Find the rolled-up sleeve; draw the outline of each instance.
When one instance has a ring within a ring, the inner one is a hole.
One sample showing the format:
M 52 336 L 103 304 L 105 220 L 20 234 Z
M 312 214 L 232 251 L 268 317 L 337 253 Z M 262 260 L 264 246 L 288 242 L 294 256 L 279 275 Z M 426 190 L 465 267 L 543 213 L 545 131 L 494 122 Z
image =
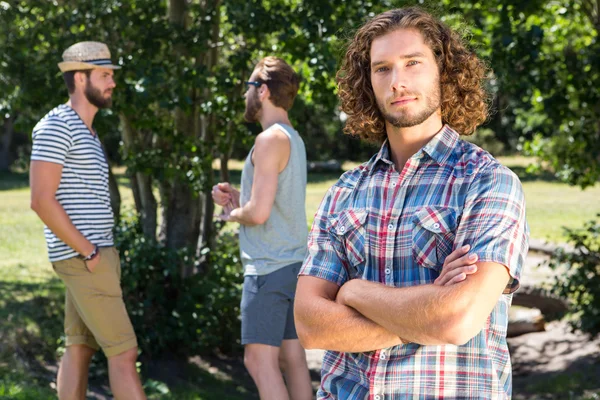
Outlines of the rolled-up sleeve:
M 328 191 L 321 203 L 318 210 L 315 215 L 311 230 L 308 239 L 308 251 L 299 275 L 312 276 L 330 281 L 340 286 L 348 280 L 348 273 L 344 266 L 346 262 L 341 256 L 342 250 L 338 248 L 341 244 L 334 240 L 330 234 L 329 225 L 329 218 L 336 214 L 336 210 L 339 205 L 339 197 L 341 188 L 333 186 Z
M 507 267 L 511 278 L 504 292 L 506 294 L 511 293 L 518 289 L 522 269 L 528 249 L 529 237 L 529 230 L 526 220 L 526 207 L 524 195 L 521 183 L 516 175 L 506 167 L 498 166 L 490 170 L 482 172 L 476 176 L 469 189 L 455 240 L 455 248 L 467 244 L 471 245 L 470 253 L 477 254 L 480 261 L 496 262 Z

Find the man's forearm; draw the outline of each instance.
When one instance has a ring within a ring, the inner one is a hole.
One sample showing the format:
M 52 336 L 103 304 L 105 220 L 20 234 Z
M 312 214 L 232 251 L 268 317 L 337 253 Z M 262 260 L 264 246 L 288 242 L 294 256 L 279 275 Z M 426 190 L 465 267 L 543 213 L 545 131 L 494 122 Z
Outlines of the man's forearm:
M 408 341 L 426 345 L 456 344 L 457 330 L 461 330 L 462 314 L 467 312 L 456 293 L 458 288 L 462 283 L 449 287 L 429 285 L 422 285 L 404 288 L 389 287 L 378 283 L 361 280 L 351 280 L 352 288 L 346 288 L 343 302 L 356 310 L 362 315 Z
M 83 235 L 73 224 L 66 212 L 57 200 L 53 198 L 41 201 L 33 209 L 50 230 L 61 240 L 73 249 L 79 254 L 86 255 L 93 251 L 94 245 L 88 240 Z
M 247 203 L 244 207 L 240 207 L 233 210 L 230 215 L 230 221 L 239 223 L 243 225 L 249 226 L 253 226 L 258 225 L 255 220 L 253 213 L 248 204 Z
M 401 339 L 381 326 L 366 318 L 355 310 L 351 308 L 322 297 L 310 299 L 311 304 L 304 304 L 296 297 L 295 316 L 298 334 L 302 343 L 305 348 L 316 348 L 335 351 L 350 352 L 365 352 L 394 346 L 402 343 Z

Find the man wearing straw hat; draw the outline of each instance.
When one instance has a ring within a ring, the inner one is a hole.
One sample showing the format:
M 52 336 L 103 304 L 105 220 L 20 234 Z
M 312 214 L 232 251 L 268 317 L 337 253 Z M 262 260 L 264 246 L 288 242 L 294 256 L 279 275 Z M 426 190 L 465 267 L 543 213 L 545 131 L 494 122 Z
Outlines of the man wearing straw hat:
M 93 127 L 93 119 L 99 109 L 111 107 L 114 86 L 113 70 L 121 68 L 112 64 L 109 50 L 105 44 L 97 42 L 80 42 L 69 47 L 63 54 L 63 62 L 58 63 L 69 92 L 69 101 L 54 108 L 34 126 L 30 173 L 31 195 L 31 206 L 44 223 L 49 258 L 55 271 L 66 285 L 65 318 L 66 349 L 59 368 L 57 382 L 59 399 L 86 399 L 89 363 L 95 352 L 101 347 L 108 360 L 110 385 L 115 399 L 146 399 L 135 366 L 137 355 L 137 340 L 123 301 L 120 283 L 120 259 L 113 242 L 114 217 L 111 209 L 108 182 L 108 164 L 96 131 Z

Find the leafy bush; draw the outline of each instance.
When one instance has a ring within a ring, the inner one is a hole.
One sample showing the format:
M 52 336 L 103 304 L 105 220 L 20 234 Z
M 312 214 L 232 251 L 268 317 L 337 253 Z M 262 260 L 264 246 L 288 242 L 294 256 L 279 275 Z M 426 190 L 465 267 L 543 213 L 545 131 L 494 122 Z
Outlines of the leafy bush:
M 232 233 L 224 233 L 217 238 L 215 249 L 204 254 L 208 261 L 206 270 L 186 278 L 179 272 L 183 265 L 199 265 L 199 259 L 189 250 L 173 250 L 144 237 L 136 217 L 124 217 L 117 230 L 115 239 L 121 255 L 122 269 L 122 286 L 126 305 L 138 338 L 139 346 L 145 356 L 202 354 L 213 351 L 232 353 L 240 350 L 239 338 L 240 334 L 239 306 L 241 298 L 242 276 L 237 240 Z
M 494 131 L 490 129 L 484 128 L 479 128 L 473 135 L 467 136 L 462 136 L 461 138 L 468 141 L 473 143 L 485 150 L 494 156 L 500 156 L 506 153 L 505 145 L 499 140 L 498 140 Z
M 570 313 L 573 317 L 570 322 L 572 327 L 587 333 L 594 337 L 600 335 L 600 220 L 586 222 L 583 228 L 575 229 L 565 229 L 568 236 L 568 242 L 573 245 L 574 250 L 566 250 L 562 248 L 556 250 L 550 262 L 551 268 L 566 272 L 558 274 L 554 291 L 561 296 L 568 298 L 572 304 Z

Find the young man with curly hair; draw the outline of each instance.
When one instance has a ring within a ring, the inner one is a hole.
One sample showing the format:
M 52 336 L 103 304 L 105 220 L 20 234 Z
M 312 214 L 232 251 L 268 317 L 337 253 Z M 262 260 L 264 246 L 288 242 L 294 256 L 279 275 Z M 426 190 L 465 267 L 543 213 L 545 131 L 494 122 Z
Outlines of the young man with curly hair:
M 348 117 L 344 131 L 382 144 L 380 151 L 367 162 L 344 174 L 329 190 L 317 211 L 309 238 L 309 252 L 300 273 L 296 297 L 295 313 L 298 335 L 304 347 L 327 349 L 323 362 L 319 399 L 506 399 L 511 397 L 511 364 L 506 340 L 507 314 L 513 292 L 518 288 L 521 270 L 528 247 L 528 232 L 522 187 L 517 177 L 482 149 L 458 137 L 470 134 L 487 118 L 487 95 L 484 89 L 485 65 L 467 49 L 458 34 L 418 7 L 390 10 L 373 18 L 358 30 L 349 46 L 338 77 L 341 108 Z

